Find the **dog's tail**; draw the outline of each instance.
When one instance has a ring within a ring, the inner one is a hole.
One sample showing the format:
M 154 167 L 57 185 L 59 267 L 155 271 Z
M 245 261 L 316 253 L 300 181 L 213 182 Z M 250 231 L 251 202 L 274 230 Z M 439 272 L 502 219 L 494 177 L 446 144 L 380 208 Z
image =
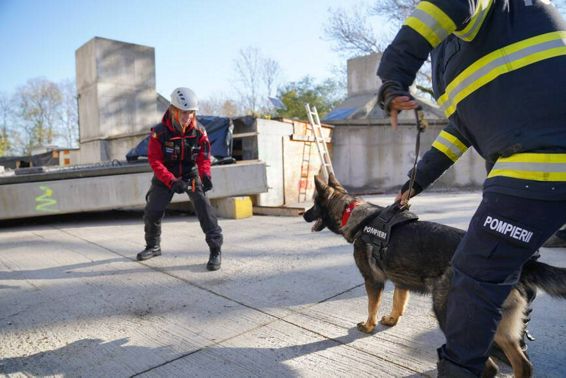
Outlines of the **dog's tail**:
M 551 296 L 566 299 L 566 268 L 557 267 L 540 262 L 536 261 L 532 262 L 528 262 L 524 267 L 521 277 L 521 281 L 527 285 L 541 289 Z

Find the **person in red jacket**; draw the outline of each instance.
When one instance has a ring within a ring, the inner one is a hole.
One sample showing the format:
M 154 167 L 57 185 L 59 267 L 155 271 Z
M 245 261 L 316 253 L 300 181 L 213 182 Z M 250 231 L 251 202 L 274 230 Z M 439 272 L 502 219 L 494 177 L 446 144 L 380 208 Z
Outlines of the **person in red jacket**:
M 181 87 L 174 90 L 171 95 L 171 104 L 165 113 L 160 124 L 152 129 L 148 147 L 148 159 L 154 175 L 151 181 L 151 186 L 146 196 L 146 204 L 144 214 L 146 248 L 137 255 L 137 260 L 145 260 L 161 255 L 160 241 L 161 231 L 161 222 L 166 208 L 175 193 L 179 194 L 187 193 L 198 217 L 201 228 L 205 234 L 210 253 L 207 270 L 219 270 L 221 263 L 221 248 L 223 241 L 222 231 L 205 192 L 212 189 L 210 154 L 210 144 L 205 129 L 197 122 L 198 100 L 194 92 L 188 88 Z

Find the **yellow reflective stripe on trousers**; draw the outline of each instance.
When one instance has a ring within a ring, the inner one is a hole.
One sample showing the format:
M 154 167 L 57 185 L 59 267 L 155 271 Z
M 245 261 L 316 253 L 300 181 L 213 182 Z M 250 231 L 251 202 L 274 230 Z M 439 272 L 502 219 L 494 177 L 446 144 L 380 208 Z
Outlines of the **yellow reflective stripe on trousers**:
M 432 146 L 444 154 L 450 159 L 454 162 L 456 162 L 468 148 L 461 141 L 451 134 L 443 130 L 437 137 Z
M 493 168 L 489 173 L 488 178 L 500 176 L 529 180 L 540 181 L 566 181 L 566 153 L 562 154 L 528 153 L 519 153 L 506 158 L 499 158 Z
M 463 30 L 454 32 L 455 35 L 461 39 L 468 42 L 474 39 L 478 32 L 493 3 L 493 0 L 479 0 L 474 14 L 470 20 L 467 25 Z
M 566 31 L 558 31 L 544 34 L 511 44 L 495 51 L 481 58 L 467 68 L 448 84 L 444 94 L 438 99 L 438 103 L 447 117 L 451 116 L 456 110 L 458 104 L 473 92 L 502 75 L 543 60 L 559 56 L 566 55 Z
M 412 28 L 430 43 L 433 48 L 438 46 L 449 34 L 456 30 L 456 25 L 442 10 L 435 5 L 427 1 L 421 1 L 411 15 L 405 20 L 404 24 Z

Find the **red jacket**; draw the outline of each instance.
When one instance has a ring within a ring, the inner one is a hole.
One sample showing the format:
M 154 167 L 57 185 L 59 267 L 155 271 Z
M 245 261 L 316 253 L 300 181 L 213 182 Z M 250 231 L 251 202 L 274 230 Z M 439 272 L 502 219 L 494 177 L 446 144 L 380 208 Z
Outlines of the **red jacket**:
M 210 143 L 205 129 L 197 123 L 196 118 L 194 118 L 190 126 L 186 129 L 184 133 L 178 131 L 173 125 L 169 111 L 166 111 L 160 124 L 153 128 L 150 138 L 148 148 L 148 159 L 156 177 L 168 187 L 170 188 L 173 182 L 177 178 L 190 179 L 192 170 L 196 166 L 201 179 L 205 176 L 210 176 Z

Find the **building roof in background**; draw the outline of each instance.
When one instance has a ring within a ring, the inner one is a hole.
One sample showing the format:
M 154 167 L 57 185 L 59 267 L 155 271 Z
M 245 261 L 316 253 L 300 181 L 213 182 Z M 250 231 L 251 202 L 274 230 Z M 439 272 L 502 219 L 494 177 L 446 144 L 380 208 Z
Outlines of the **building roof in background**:
M 324 117 L 323 122 L 335 125 L 362 124 L 389 124 L 389 119 L 381 108 L 377 104 L 377 93 L 368 93 L 364 94 L 360 94 L 348 97 L 345 101 L 336 107 Z M 423 109 L 426 118 L 429 122 L 437 123 L 445 123 L 446 119 L 438 106 L 423 98 L 416 97 L 417 101 Z M 414 123 L 414 119 L 413 112 L 400 112 L 399 119 L 399 124 Z

